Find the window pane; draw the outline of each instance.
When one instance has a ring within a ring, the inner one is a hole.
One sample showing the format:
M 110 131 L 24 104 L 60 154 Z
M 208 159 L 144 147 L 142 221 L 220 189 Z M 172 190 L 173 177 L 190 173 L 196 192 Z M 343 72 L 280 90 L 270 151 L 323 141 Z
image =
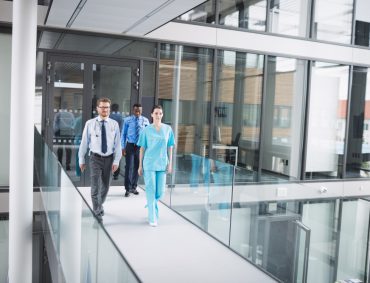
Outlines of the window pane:
M 198 159 L 206 154 L 205 150 L 209 145 L 209 124 L 212 77 L 213 55 L 213 50 L 204 48 L 187 47 L 167 44 L 162 44 L 161 47 L 159 71 L 159 90 L 158 101 L 163 107 L 164 113 L 163 122 L 172 125 L 177 135 L 176 155 L 177 159 L 176 183 L 184 183 L 189 184 L 193 178 L 188 172 L 195 172 L 199 173 L 202 169 L 200 163 L 192 162 L 194 159 Z
M 360 67 L 354 67 L 353 72 L 351 95 L 351 99 L 348 135 L 347 164 L 346 171 L 346 177 L 352 178 L 365 177 L 370 177 L 370 134 L 369 130 L 370 118 L 370 71 L 368 68 Z
M 182 15 L 177 19 L 185 21 L 190 21 L 215 24 L 215 2 L 214 0 L 210 0 L 202 4 Z
M 306 170 L 306 179 L 333 178 L 339 178 L 342 172 L 345 132 L 346 124 L 348 81 L 349 67 L 340 65 L 318 62 L 313 62 L 310 86 L 307 145 Z
M 342 43 L 349 44 L 351 43 L 352 25 L 353 7 L 353 0 L 316 0 L 315 5 L 314 21 L 313 34 L 313 38 L 322 40 Z
M 229 51 L 220 51 L 218 57 L 218 66 L 219 72 L 217 83 L 217 95 L 215 105 L 214 120 L 215 126 L 213 132 L 213 148 L 214 158 L 255 171 L 258 171 L 259 147 L 260 123 L 264 57 L 260 55 Z M 256 174 L 251 174 L 249 177 L 253 178 Z
M 305 86 L 305 82 L 307 75 L 307 61 L 278 57 L 268 56 L 266 94 L 263 127 L 263 141 L 262 178 L 269 180 L 274 178 L 295 179 L 299 179 L 300 175 L 301 146 L 302 134 Z
M 263 0 L 252 1 L 246 0 L 220 0 L 220 13 L 219 17 L 221 26 L 223 25 L 242 28 L 261 31 L 265 31 L 266 27 L 266 13 L 267 1 Z
M 306 0 L 272 0 L 270 9 L 269 14 L 270 19 L 269 26 L 269 31 L 286 35 L 300 36 L 305 37 L 307 36 L 309 19 L 309 5 L 310 1 Z
M 370 12 L 369 14 L 370 8 L 370 1 L 366 0 L 356 0 L 355 23 L 356 23 L 355 34 L 355 44 L 357 45 L 366 46 L 370 46 Z

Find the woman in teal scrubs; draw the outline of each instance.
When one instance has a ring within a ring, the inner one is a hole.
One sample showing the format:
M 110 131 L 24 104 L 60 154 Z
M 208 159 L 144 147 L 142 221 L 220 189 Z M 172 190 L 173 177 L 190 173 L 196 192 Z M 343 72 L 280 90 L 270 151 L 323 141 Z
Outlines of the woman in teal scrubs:
M 163 111 L 161 106 L 157 105 L 153 107 L 151 115 L 154 122 L 145 128 L 140 135 L 137 145 L 140 146 L 140 155 L 138 172 L 140 176 L 144 175 L 148 212 L 148 221 L 151 226 L 157 226 L 158 220 L 158 201 L 164 195 L 166 179 L 166 172 L 170 174 L 172 173 L 172 153 L 174 144 L 175 144 L 173 131 L 170 126 L 161 122 L 163 115 Z

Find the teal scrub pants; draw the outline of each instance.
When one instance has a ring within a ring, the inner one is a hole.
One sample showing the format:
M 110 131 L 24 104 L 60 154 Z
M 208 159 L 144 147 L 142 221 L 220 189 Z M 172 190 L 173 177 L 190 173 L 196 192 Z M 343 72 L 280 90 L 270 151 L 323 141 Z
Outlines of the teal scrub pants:
M 161 199 L 164 194 L 165 190 L 166 176 L 165 171 L 144 171 L 144 177 L 146 194 L 148 211 L 148 219 L 150 223 L 157 223 L 159 214 L 158 211 L 158 200 Z

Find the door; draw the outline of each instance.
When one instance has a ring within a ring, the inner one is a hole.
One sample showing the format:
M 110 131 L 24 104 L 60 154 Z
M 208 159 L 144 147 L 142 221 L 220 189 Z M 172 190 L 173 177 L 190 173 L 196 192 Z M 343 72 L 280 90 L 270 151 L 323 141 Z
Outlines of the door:
M 78 163 L 78 151 L 84 126 L 87 120 L 97 116 L 96 107 L 97 100 L 102 97 L 110 97 L 115 112 L 121 114 L 122 119 L 129 115 L 133 104 L 140 102 L 139 95 L 139 61 L 118 59 L 112 60 L 96 57 L 67 56 L 49 55 L 47 59 L 47 83 L 45 119 L 45 136 L 48 144 L 58 158 L 60 163 L 76 186 L 90 186 L 89 169 L 81 174 Z

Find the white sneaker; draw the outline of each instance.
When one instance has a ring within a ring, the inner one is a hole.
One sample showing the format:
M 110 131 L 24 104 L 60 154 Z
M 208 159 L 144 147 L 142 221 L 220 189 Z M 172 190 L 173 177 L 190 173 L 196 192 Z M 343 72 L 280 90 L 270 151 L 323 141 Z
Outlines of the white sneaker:
M 157 222 L 150 222 L 149 225 L 153 227 L 156 227 L 157 226 Z

